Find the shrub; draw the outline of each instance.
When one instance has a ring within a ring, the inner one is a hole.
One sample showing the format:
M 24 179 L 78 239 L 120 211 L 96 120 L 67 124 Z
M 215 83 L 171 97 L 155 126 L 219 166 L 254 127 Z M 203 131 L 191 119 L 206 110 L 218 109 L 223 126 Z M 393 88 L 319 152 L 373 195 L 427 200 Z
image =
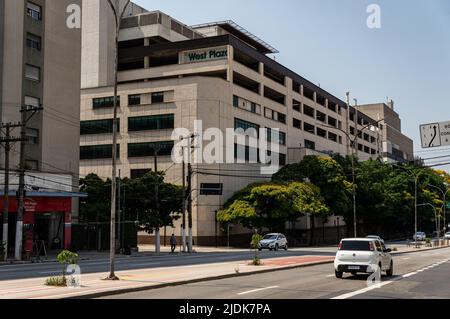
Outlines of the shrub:
M 58 276 L 56 277 L 52 277 L 47 279 L 45 283 L 45 285 L 49 286 L 60 287 L 66 287 L 67 285 L 67 280 L 65 276 Z

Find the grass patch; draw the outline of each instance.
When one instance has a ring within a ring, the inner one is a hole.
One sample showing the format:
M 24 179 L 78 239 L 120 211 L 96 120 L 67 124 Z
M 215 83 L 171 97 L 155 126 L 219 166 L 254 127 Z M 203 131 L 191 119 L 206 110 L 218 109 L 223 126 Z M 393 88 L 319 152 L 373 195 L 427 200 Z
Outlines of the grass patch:
M 46 279 L 45 285 L 47 286 L 58 287 L 67 287 L 67 281 L 66 277 L 62 276 L 56 276 L 58 277 L 53 277 Z

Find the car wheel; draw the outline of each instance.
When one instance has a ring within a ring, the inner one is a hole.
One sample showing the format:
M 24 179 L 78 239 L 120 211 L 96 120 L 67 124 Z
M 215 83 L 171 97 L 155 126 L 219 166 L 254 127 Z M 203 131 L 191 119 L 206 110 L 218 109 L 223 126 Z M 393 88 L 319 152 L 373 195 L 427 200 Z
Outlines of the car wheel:
M 284 248 L 285 251 L 288 251 L 288 244 L 286 244 Z
M 336 278 L 341 279 L 343 278 L 343 272 L 341 271 L 335 271 L 335 274 Z
M 276 243 L 275 250 L 276 251 L 280 250 L 279 249 L 278 243 L 277 245 Z
M 394 268 L 393 261 L 391 261 L 390 267 L 388 271 L 386 273 L 388 277 L 392 277 L 393 276 Z
M 260 251 L 262 251 L 262 248 L 257 249 Z

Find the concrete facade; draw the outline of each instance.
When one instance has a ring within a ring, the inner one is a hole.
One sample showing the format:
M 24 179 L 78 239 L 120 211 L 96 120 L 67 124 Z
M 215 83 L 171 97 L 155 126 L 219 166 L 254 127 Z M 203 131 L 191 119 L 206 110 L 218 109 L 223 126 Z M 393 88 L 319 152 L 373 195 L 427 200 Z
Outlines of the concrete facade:
M 229 21 L 220 23 L 189 27 L 156 10 L 127 17 L 120 33 L 121 48 L 119 54 L 120 132 L 119 136 L 120 152 L 119 167 L 122 177 L 133 177 L 153 169 L 153 157 L 150 153 L 140 156 L 132 155 L 134 146 L 140 143 L 169 142 L 174 128 L 185 128 L 193 132 L 195 119 L 203 122 L 203 133 L 209 128 L 232 129 L 243 124 L 279 130 L 282 134 L 278 142 L 279 151 L 283 164 L 299 162 L 306 155 L 351 154 L 349 135 L 354 137 L 361 129 L 357 155 L 362 160 L 379 157 L 381 153 L 381 132 L 376 120 L 355 109 L 267 56 L 271 52 L 276 52 L 272 47 Z M 270 180 L 270 176 L 260 174 L 261 164 L 235 163 L 231 164 L 194 164 L 193 202 L 194 243 L 214 246 L 217 228 L 215 214 L 235 192 L 252 183 Z M 113 110 L 112 106 L 98 107 L 99 100 L 113 96 L 113 83 L 108 80 L 100 84 L 99 78 L 106 76 L 83 66 L 81 101 L 81 127 L 87 130 L 81 137 L 81 148 L 84 154 L 81 160 L 80 175 L 95 173 L 103 178 L 111 177 L 111 156 L 97 156 L 93 150 L 99 146 L 112 147 L 112 132 L 97 125 L 95 121 L 112 120 Z M 158 156 L 158 169 L 166 172 L 168 182 L 182 184 L 181 165 L 174 165 L 170 155 Z M 162 129 L 152 128 L 130 129 L 129 125 L 138 118 L 146 117 L 155 120 L 157 116 L 170 116 L 174 122 Z M 109 35 L 96 31 L 96 22 L 84 19 L 83 43 L 94 43 L 115 33 L 110 28 Z M 223 190 L 217 194 L 206 194 L 203 184 L 218 184 Z M 248 234 L 248 230 L 233 228 L 232 235 Z M 96 8 L 89 11 L 91 19 L 103 14 Z M 331 219 L 325 222 L 324 227 L 334 227 L 337 220 Z M 179 222 L 174 230 L 168 230 L 168 234 L 180 235 Z M 305 219 L 299 222 L 299 226 L 308 229 L 309 221 Z M 221 150 L 224 154 L 235 150 L 224 145 Z M 83 46 L 83 55 L 89 55 L 92 48 Z M 152 242 L 151 237 L 142 235 L 141 242 Z M 110 52 L 102 54 L 99 60 L 110 59 Z M 219 229 L 217 235 L 221 236 L 222 244 L 226 234 Z M 91 65 L 99 62 L 89 59 L 87 64 Z M 204 141 L 201 146 L 207 147 L 209 142 Z M 215 55 L 211 51 L 227 53 Z
M 358 109 L 374 119 L 382 120 L 382 124 L 384 127 L 382 137 L 382 155 L 384 162 L 405 162 L 414 160 L 414 145 L 413 141 L 402 133 L 402 129 L 400 115 L 395 111 L 394 104 L 392 100 L 387 103 L 383 103 L 363 105 L 359 106 Z

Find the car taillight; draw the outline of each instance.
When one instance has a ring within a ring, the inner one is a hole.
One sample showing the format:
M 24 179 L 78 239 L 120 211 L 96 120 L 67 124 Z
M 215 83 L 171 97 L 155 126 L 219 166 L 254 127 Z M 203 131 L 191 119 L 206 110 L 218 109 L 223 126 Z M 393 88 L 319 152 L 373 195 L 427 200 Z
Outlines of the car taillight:
M 373 243 L 369 243 L 369 249 L 370 251 L 374 251 L 375 249 Z

